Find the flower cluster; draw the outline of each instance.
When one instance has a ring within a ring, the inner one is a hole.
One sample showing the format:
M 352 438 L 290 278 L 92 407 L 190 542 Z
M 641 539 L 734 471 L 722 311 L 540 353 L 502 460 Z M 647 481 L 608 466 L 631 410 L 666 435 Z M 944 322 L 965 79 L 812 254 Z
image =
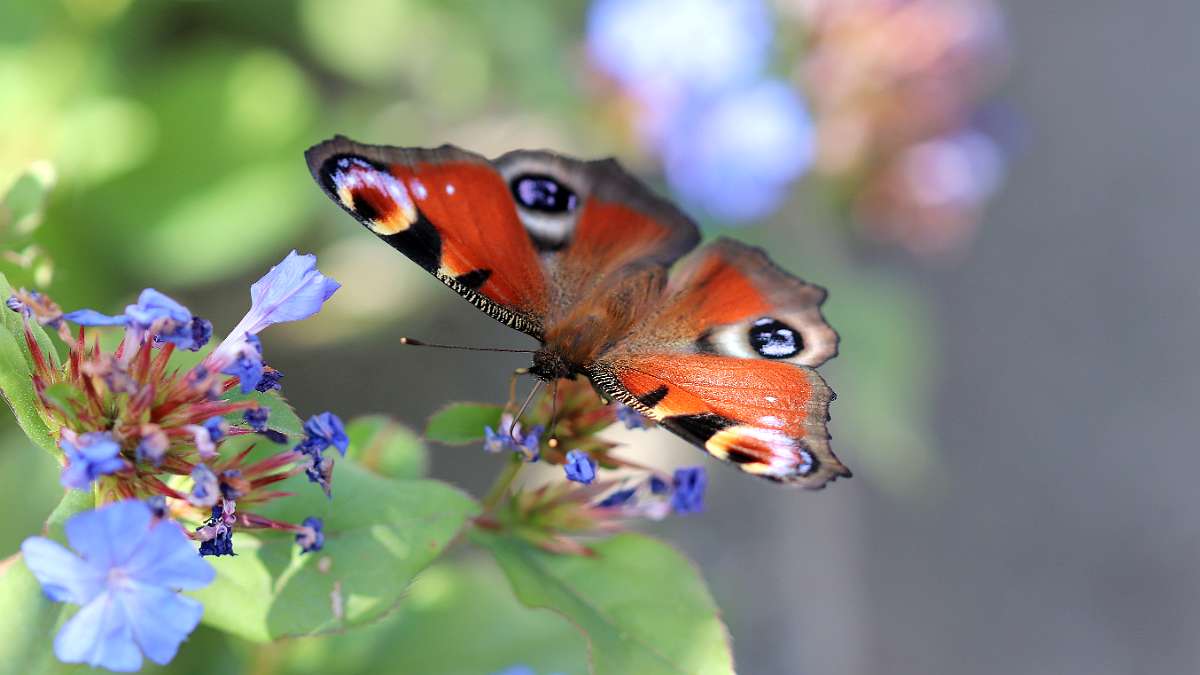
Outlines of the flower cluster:
M 532 489 L 518 490 L 505 502 L 503 496 L 516 473 L 503 474 L 492 494 L 497 500 L 495 513 L 486 514 L 475 521 L 482 528 L 500 528 L 514 524 L 519 535 L 548 551 L 587 555 L 591 550 L 574 540 L 571 535 L 612 532 L 622 529 L 627 521 L 638 519 L 660 520 L 673 513 L 683 515 L 702 511 L 707 480 L 703 467 L 678 468 L 672 476 L 621 458 L 612 451 L 619 446 L 596 435 L 618 421 L 631 429 L 648 429 L 655 423 L 627 406 L 606 404 L 584 381 L 562 381 L 553 394 L 541 400 L 530 413 L 532 419 L 549 421 L 550 435 L 541 422 L 525 433 L 511 414 L 504 413 L 497 428 L 484 428 L 484 450 L 489 453 L 510 452 L 517 459 L 515 467 L 538 461 L 561 466 L 566 480 L 548 483 Z M 621 471 L 608 479 L 603 471 Z
M 589 14 L 586 43 L 591 62 L 605 78 L 618 118 L 632 128 L 639 143 L 661 162 L 669 185 L 690 205 L 731 223 L 758 220 L 779 208 L 794 181 L 811 172 L 829 178 L 873 238 L 898 243 L 918 253 L 945 253 L 967 241 L 982 208 L 1001 182 L 1004 166 L 999 115 L 985 106 L 1006 69 L 1007 51 L 1002 20 L 991 0 L 782 0 L 777 5 L 785 26 L 803 37 L 789 82 L 768 74 L 776 18 L 762 0 L 594 0 Z M 705 47 L 695 48 L 696 35 L 703 35 Z
M 995 139 L 995 116 L 985 116 L 983 107 L 1006 69 L 1007 49 L 1001 16 L 990 0 L 803 0 L 799 17 L 806 27 L 808 49 L 801 60 L 799 76 L 804 82 L 812 103 L 817 129 L 816 171 L 850 185 L 857 214 L 873 237 L 902 245 L 919 254 L 937 254 L 955 249 L 969 238 L 981 208 L 999 185 L 1004 163 L 1000 144 Z
M 88 309 L 65 313 L 45 294 L 21 289 L 5 305 L 25 318 L 25 342 L 33 361 L 33 384 L 42 413 L 63 450 L 61 484 L 70 489 L 95 491 L 99 508 L 69 521 L 67 535 L 83 562 L 52 542 L 32 537 L 25 545 L 26 562 L 53 598 L 85 606 L 60 632 L 55 649 L 61 659 L 124 671 L 139 666 L 142 655 L 164 664 L 200 618 L 200 605 L 174 595 L 174 590 L 206 584 L 213 574 L 200 557 L 233 555 L 233 530 L 260 529 L 291 533 L 303 552 L 320 550 L 324 540 L 321 520 L 309 517 L 301 525 L 277 521 L 254 513 L 255 506 L 291 494 L 277 489 L 279 483 L 302 472 L 329 494 L 334 463 L 325 451 L 332 446 L 344 454 L 349 444 L 341 419 L 331 413 L 316 414 L 304 424 L 304 437 L 291 439 L 271 423 L 271 408 L 285 409 L 281 397 L 268 407 L 257 393 L 278 389 L 282 373 L 263 363 L 259 332 L 272 324 L 313 316 L 339 286 L 317 270 L 315 256 L 292 253 L 251 287 L 251 310 L 225 340 L 193 367 L 182 367 L 173 358 L 179 350 L 200 351 L 212 337 L 212 325 L 163 293 L 148 288 L 120 314 L 109 315 Z M 69 357 L 59 366 L 56 353 L 39 344 L 30 323 L 48 327 L 67 344 Z M 89 342 L 84 327 L 123 326 L 124 337 L 113 352 L 102 350 L 99 335 Z M 280 448 L 263 456 L 254 440 Z M 187 534 L 178 521 L 197 523 Z M 199 542 L 199 551 L 187 544 L 189 538 Z
M 806 107 L 794 88 L 766 74 L 773 32 L 769 11 L 761 0 L 596 0 L 590 10 L 587 32 L 588 50 L 594 65 L 611 79 L 625 101 L 640 139 L 662 162 L 670 185 L 690 204 L 727 221 L 740 222 L 761 218 L 776 209 L 785 197 L 787 186 L 809 169 L 814 150 L 813 129 Z M 704 48 L 697 48 L 697 36 L 704 36 Z

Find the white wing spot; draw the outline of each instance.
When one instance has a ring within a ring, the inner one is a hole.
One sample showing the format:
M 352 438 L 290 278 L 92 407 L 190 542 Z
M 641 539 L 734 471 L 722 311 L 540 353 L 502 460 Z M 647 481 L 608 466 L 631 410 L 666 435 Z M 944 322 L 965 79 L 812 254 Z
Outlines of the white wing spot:
M 417 179 L 413 179 L 410 183 L 411 188 L 413 193 L 417 199 L 424 199 L 428 196 L 428 192 L 424 185 Z

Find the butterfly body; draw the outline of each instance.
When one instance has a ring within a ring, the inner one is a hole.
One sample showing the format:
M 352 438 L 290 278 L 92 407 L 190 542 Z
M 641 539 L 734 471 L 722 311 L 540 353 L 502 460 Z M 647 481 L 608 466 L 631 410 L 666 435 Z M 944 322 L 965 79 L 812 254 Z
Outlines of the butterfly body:
M 711 454 L 751 474 L 813 488 L 850 473 L 832 453 L 826 428 L 828 404 L 835 396 L 814 368 L 837 353 L 837 336 L 819 313 L 826 292 L 777 268 L 761 250 L 725 238 L 694 251 L 701 237 L 695 223 L 622 170 L 614 160 L 580 161 L 547 152 L 516 151 L 491 161 L 456 148 L 410 149 L 359 144 L 339 136 L 306 152 L 311 174 L 331 198 L 366 227 L 492 317 L 541 341 L 528 372 L 546 381 L 585 376 L 604 397 L 626 404 Z

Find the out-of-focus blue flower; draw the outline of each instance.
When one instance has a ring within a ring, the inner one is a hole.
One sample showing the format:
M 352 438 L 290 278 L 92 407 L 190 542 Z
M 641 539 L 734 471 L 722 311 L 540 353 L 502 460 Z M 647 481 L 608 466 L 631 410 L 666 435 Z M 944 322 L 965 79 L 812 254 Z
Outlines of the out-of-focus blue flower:
M 617 419 L 630 429 L 645 429 L 650 428 L 651 422 L 649 419 L 631 407 L 621 404 L 617 404 L 616 413 Z
M 564 468 L 566 476 L 569 480 L 585 484 L 590 484 L 595 480 L 597 464 L 588 453 L 576 449 L 569 451 L 566 455 L 566 461 Z
M 628 488 L 619 489 L 612 492 L 596 504 L 599 508 L 609 508 L 626 505 L 631 502 L 637 490 L 636 486 Z
M 314 517 L 308 517 L 302 523 L 303 529 L 295 537 L 296 542 L 300 545 L 302 554 L 322 550 L 324 542 L 323 522 L 320 518 Z
M 511 451 L 520 453 L 526 462 L 537 462 L 540 458 L 540 437 L 544 430 L 542 426 L 538 425 L 527 431 L 523 431 L 521 426 L 510 413 L 503 413 L 496 429 L 485 427 L 484 432 L 484 452 L 495 453 Z
M 271 390 L 281 390 L 280 380 L 284 377 L 284 373 L 274 368 L 267 366 L 264 369 L 260 380 L 254 388 L 258 391 L 264 393 Z
M 589 54 L 598 67 L 635 93 L 655 98 L 712 92 L 756 75 L 764 66 L 768 57 L 772 29 L 767 9 L 760 0 L 599 0 L 592 4 L 587 21 L 587 41 Z
M 216 503 L 220 495 L 218 478 L 210 468 L 203 464 L 197 464 L 190 473 L 194 484 L 187 500 L 194 505 L 201 507 L 210 507 Z
M 242 342 L 229 351 L 230 360 L 222 368 L 222 373 L 239 377 L 240 389 L 243 394 L 255 390 L 262 379 L 264 371 L 261 342 L 256 335 L 251 334 L 245 336 Z
M 666 481 L 656 475 L 650 477 L 648 482 L 651 493 L 655 495 L 660 495 L 665 494 L 670 491 L 670 487 Z
M 542 425 L 535 425 L 532 429 L 528 430 L 518 441 L 514 449 L 521 454 L 522 458 L 527 462 L 536 462 L 540 460 L 540 438 L 545 429 Z
M 345 432 L 344 426 L 340 418 L 332 412 L 324 412 L 309 418 L 303 425 L 306 436 L 306 443 L 313 447 L 323 450 L 331 445 L 337 448 L 341 455 L 344 457 L 349 446 L 349 439 Z
M 144 500 L 151 513 L 154 518 L 165 518 L 168 512 L 168 509 L 165 497 L 162 495 L 153 495 Z
M 253 429 L 260 432 L 266 430 L 270 409 L 261 405 L 257 408 L 249 409 L 243 413 L 243 417 L 246 423 Z
M 206 430 L 212 443 L 218 443 L 225 435 L 228 429 L 228 424 L 224 418 L 220 416 L 215 416 L 205 421 L 202 425 Z
M 674 473 L 673 482 L 674 493 L 671 498 L 671 505 L 676 514 L 688 514 L 703 511 L 703 503 L 706 486 L 706 473 L 703 467 L 678 468 Z
M 64 487 L 79 490 L 88 489 L 95 480 L 101 476 L 117 472 L 124 467 L 124 462 L 120 457 L 120 447 L 109 432 L 92 432 L 70 439 L 64 435 L 59 444 L 66 454 L 67 462 L 60 475 L 60 482 Z
M 722 92 L 716 97 L 696 101 L 668 130 L 662 148 L 667 179 L 684 200 L 720 218 L 732 221 L 747 221 L 766 216 L 784 200 L 789 184 L 807 171 L 814 156 L 814 129 L 809 115 L 797 93 L 783 82 L 763 81 Z
M 141 438 L 136 448 L 136 456 L 139 461 L 148 461 L 156 465 L 161 461 L 167 450 L 170 442 L 168 437 L 164 431 L 156 425 L 143 425 Z
M 141 666 L 143 655 L 155 663 L 166 664 L 173 658 L 181 642 L 198 624 L 204 609 L 196 600 L 178 595 L 177 590 L 202 588 L 213 581 L 215 571 L 199 557 L 185 533 L 173 521 L 153 519 L 151 509 L 141 501 L 127 500 L 73 516 L 65 525 L 66 536 L 76 554 L 51 540 L 40 537 L 27 538 L 21 547 L 26 565 L 42 585 L 44 593 L 53 600 L 81 605 L 81 609 L 62 626 L 54 641 L 55 655 L 65 663 L 82 663 L 119 672 L 137 671 Z

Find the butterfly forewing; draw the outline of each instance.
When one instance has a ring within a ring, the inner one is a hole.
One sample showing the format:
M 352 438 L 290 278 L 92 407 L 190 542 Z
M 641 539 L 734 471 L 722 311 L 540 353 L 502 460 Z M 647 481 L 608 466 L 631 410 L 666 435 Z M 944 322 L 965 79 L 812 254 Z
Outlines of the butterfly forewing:
M 312 147 L 306 154 L 314 178 L 334 201 L 382 239 L 491 315 L 524 332 L 540 338 L 548 306 L 547 283 L 533 245 L 520 220 L 502 176 L 483 157 L 448 146 L 436 149 L 409 149 L 358 144 L 341 137 Z

